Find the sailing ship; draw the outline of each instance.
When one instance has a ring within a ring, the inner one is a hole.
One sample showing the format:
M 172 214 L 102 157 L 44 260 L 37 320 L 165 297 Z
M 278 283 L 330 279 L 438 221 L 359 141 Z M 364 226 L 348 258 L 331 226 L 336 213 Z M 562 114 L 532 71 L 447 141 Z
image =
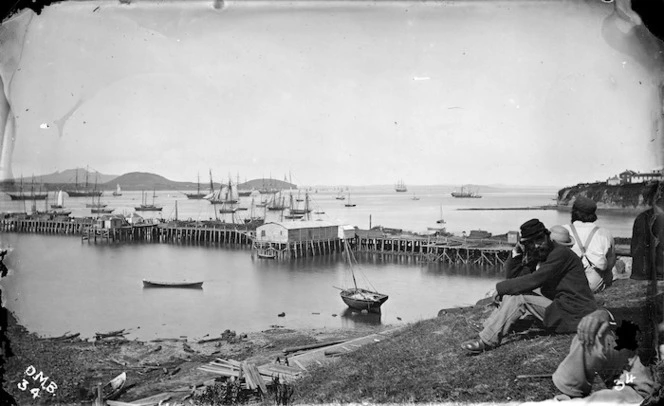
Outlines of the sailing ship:
M 111 194 L 114 196 L 122 196 L 122 193 L 121 188 L 119 184 L 116 185 L 116 190 Z
M 282 196 L 281 191 L 278 191 L 277 193 L 273 195 L 272 199 L 270 201 L 267 205 L 267 209 L 271 211 L 282 211 L 286 209 L 287 207 L 285 204 L 285 197 Z
M 335 198 L 335 199 L 340 200 L 345 200 L 345 196 L 343 194 L 343 190 L 341 189 L 340 188 L 339 192 Z
M 377 292 L 375 288 L 367 281 L 368 286 L 371 289 L 359 288 L 357 282 L 355 272 L 355 266 L 357 263 L 351 251 L 347 240 L 344 240 L 345 251 L 348 264 L 352 277 L 353 283 L 353 287 L 344 289 L 341 290 L 340 295 L 344 303 L 350 308 L 357 310 L 366 310 L 369 312 L 380 313 L 380 306 L 387 300 L 389 296 L 385 294 Z
M 436 232 L 436 234 L 446 234 L 446 229 L 443 225 L 447 223 L 446 222 L 443 217 L 443 210 L 442 205 L 441 203 L 440 212 L 440 217 L 436 222 L 437 225 L 427 227 L 427 230 Z
M 399 180 L 395 185 L 395 191 L 398 192 L 407 192 L 407 188 L 403 180 Z
M 462 186 L 460 192 L 456 191 L 456 190 L 451 193 L 452 196 L 456 198 L 481 198 L 482 196 L 478 194 L 478 192 L 477 191 L 473 191 L 464 186 Z
M 348 192 L 348 200 L 346 204 L 345 202 L 345 207 L 354 207 L 357 205 L 353 203 L 351 203 L 350 192 Z
M 51 205 L 49 206 L 53 209 L 60 209 L 64 208 L 64 192 L 61 190 L 59 190 L 56 195 L 56 203 Z
M 420 198 L 414 194 L 413 195 L 411 199 L 414 200 L 420 200 Z
M 257 216 L 255 214 L 255 207 L 257 206 L 255 203 L 255 197 L 252 197 L 250 212 L 250 217 L 244 219 L 244 223 L 247 224 L 263 225 L 265 218 L 265 205 L 263 205 L 264 209 L 264 213 L 263 217 Z
M 308 192 L 305 192 L 304 204 L 304 208 L 298 208 L 297 202 L 294 206 L 292 203 L 292 194 L 291 197 L 291 205 L 290 212 L 291 214 L 300 215 L 306 215 L 310 213 L 312 211 L 309 206 L 309 197 Z M 299 199 L 298 199 L 295 201 L 303 201 Z
M 198 175 L 197 180 L 197 192 L 195 193 L 184 193 L 188 199 L 200 200 L 204 198 L 207 194 L 200 191 L 200 175 Z
M 17 193 L 13 193 L 7 192 L 11 199 L 16 201 L 35 200 L 44 200 L 47 198 L 48 192 L 42 192 L 40 184 L 39 192 L 35 191 L 34 180 L 34 176 L 32 180 L 30 194 L 24 193 L 23 179 L 21 176 L 19 192 Z
M 135 211 L 162 211 L 163 208 L 155 205 L 154 202 L 155 196 L 155 192 L 153 189 L 153 195 L 152 204 L 148 204 L 147 201 L 147 196 L 145 192 L 142 192 L 142 203 L 139 207 L 135 207 Z
M 102 191 L 96 189 L 96 181 L 95 183 L 95 187 L 92 189 L 89 188 L 88 183 L 88 169 L 86 166 L 85 181 L 85 185 L 83 188 L 79 188 L 78 181 L 78 169 L 76 169 L 75 188 L 66 190 L 64 191 L 71 197 L 81 197 L 100 196 L 102 193 Z
M 219 204 L 234 205 L 238 203 L 237 193 L 234 191 L 231 180 L 229 178 L 228 184 L 226 188 L 221 187 L 218 191 L 212 193 L 204 197 L 206 199 L 212 204 Z
M 295 219 L 299 219 L 303 218 L 306 213 L 301 209 L 297 209 L 295 205 L 292 193 L 290 195 L 290 203 L 289 214 L 284 216 L 284 218 L 293 220 Z

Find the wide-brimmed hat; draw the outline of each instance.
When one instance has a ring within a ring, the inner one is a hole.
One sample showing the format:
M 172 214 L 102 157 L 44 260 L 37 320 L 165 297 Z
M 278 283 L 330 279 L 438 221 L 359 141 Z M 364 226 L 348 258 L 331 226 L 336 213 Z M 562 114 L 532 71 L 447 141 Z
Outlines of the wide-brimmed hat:
M 525 241 L 535 238 L 543 234 L 548 234 L 548 231 L 542 222 L 537 219 L 531 219 L 521 225 L 520 230 L 521 237 L 520 240 Z
M 595 214 L 597 208 L 597 204 L 592 200 L 583 196 L 577 196 L 574 201 L 573 208 L 582 213 L 591 214 Z
M 571 247 L 575 244 L 575 240 L 570 234 L 568 230 L 564 227 L 559 225 L 551 227 L 550 234 L 551 239 L 555 241 L 559 244 L 565 246 Z

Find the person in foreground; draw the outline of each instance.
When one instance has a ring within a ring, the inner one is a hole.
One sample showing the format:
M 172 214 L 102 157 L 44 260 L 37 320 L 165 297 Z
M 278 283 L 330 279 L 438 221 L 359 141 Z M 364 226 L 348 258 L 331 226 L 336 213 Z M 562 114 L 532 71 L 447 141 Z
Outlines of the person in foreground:
M 615 329 L 616 324 L 608 309 L 599 309 L 582 318 L 578 326 L 577 333 L 571 344 L 569 353 L 558 367 L 552 378 L 555 385 L 565 396 L 557 398 L 558 400 L 580 398 L 587 402 L 632 403 L 640 404 L 655 392 L 656 384 L 650 369 L 642 364 L 637 353 L 636 328 L 623 327 Z M 608 388 L 591 393 L 592 384 L 596 374 L 600 376 Z
M 502 340 L 510 331 L 513 324 L 524 315 L 530 314 L 540 320 L 548 331 L 554 333 L 575 333 L 579 321 L 586 315 L 598 309 L 593 295 L 590 290 L 580 258 L 568 248 L 551 240 L 549 232 L 538 219 L 531 219 L 520 226 L 521 239 L 506 262 L 505 269 L 507 279 L 497 284 L 494 300 L 500 303 L 485 322 L 478 339 L 463 342 L 460 347 L 471 353 L 479 353 L 499 346 Z M 533 292 L 539 287 L 541 294 Z

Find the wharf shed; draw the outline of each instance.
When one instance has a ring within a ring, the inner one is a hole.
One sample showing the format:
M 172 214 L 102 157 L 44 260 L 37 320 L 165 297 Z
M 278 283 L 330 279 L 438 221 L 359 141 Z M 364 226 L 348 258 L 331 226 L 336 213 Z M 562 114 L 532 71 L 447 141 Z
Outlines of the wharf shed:
M 326 221 L 319 221 L 314 221 L 271 222 L 258 227 L 256 230 L 256 242 L 261 243 L 275 243 L 284 244 L 302 242 L 321 241 L 339 239 L 343 230 L 340 225 Z

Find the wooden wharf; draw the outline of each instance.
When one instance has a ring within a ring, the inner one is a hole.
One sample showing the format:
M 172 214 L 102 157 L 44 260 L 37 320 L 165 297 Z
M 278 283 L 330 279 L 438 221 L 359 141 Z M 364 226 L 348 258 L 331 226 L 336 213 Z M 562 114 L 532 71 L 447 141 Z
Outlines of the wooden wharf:
M 228 245 L 248 247 L 261 258 L 270 258 L 285 260 L 314 256 L 335 254 L 343 251 L 344 245 L 342 238 L 333 238 L 314 240 L 294 241 L 286 243 L 268 243 L 255 241 L 255 228 L 248 226 L 228 223 L 196 224 L 181 222 L 133 224 L 107 228 L 100 227 L 94 218 L 59 218 L 49 219 L 10 217 L 0 218 L 0 232 L 34 233 L 79 236 L 82 241 L 115 243 L 136 242 L 185 244 L 200 244 L 224 246 Z M 355 252 L 395 256 L 423 263 L 443 263 L 472 265 L 501 266 L 509 256 L 512 246 L 504 240 L 493 238 L 476 239 L 457 237 L 435 237 L 412 234 L 388 234 L 358 229 L 355 236 L 349 239 L 349 244 Z M 618 256 L 629 256 L 629 247 L 618 247 Z

